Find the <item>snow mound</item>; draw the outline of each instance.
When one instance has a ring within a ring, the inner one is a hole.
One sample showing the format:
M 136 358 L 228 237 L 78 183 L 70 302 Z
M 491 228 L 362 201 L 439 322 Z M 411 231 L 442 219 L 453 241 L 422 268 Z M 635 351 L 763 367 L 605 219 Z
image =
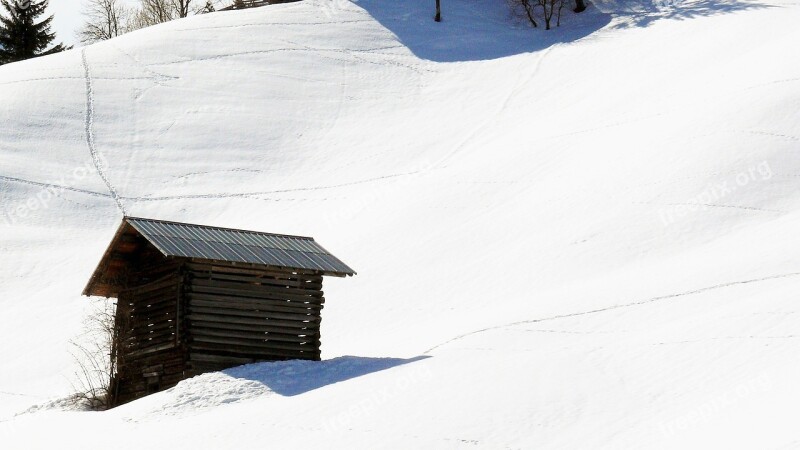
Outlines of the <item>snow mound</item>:
M 227 373 L 218 372 L 199 375 L 182 382 L 157 397 L 162 404 L 148 411 L 147 416 L 155 414 L 178 415 L 189 412 L 196 413 L 208 408 L 216 407 L 222 405 L 246 401 L 261 396 L 269 395 L 273 392 L 266 386 L 258 381 L 245 379 L 231 375 Z
M 368 358 L 345 356 L 319 362 L 313 361 L 291 361 L 259 363 L 241 366 L 220 372 L 202 374 L 181 382 L 176 386 L 147 400 L 151 405 L 145 416 L 155 414 L 182 415 L 223 405 L 247 401 L 259 397 L 266 397 L 272 395 L 291 396 L 300 395 L 316 389 L 401 365 L 420 360 L 425 358 L 414 358 L 407 360 L 396 358 Z

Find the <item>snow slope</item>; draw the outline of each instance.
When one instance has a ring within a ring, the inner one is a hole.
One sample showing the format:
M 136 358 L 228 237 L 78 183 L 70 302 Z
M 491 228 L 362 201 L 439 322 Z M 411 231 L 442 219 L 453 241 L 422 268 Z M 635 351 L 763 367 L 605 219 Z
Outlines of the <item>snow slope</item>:
M 175 448 L 800 448 L 794 417 L 800 398 L 800 322 L 796 305 L 800 284 L 800 195 L 800 116 L 799 1 L 690 1 L 670 4 L 604 0 L 580 15 L 566 14 L 563 28 L 547 33 L 510 16 L 503 0 L 452 0 L 445 5 L 445 23 L 432 22 L 429 1 L 310 1 L 188 18 L 66 53 L 0 67 L 0 362 L 0 441 L 8 448 L 132 448 L 154 445 Z M 132 215 L 313 236 L 360 273 L 354 279 L 326 281 L 322 363 L 266 363 L 198 377 L 167 391 L 105 413 L 24 410 L 70 393 L 74 367 L 68 342 L 78 338 L 91 302 L 79 295 L 124 212 Z

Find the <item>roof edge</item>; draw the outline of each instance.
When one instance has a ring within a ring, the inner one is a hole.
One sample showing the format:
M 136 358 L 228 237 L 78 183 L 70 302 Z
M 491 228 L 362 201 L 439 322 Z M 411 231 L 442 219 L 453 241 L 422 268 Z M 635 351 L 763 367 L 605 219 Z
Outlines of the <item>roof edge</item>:
M 225 227 L 207 225 L 185 222 L 172 221 L 131 216 L 125 216 L 122 221 L 135 220 L 164 223 L 177 225 L 201 227 L 206 228 L 227 231 L 242 232 L 260 234 L 264 234 L 279 237 L 308 240 L 316 242 L 314 238 L 307 236 L 293 235 L 260 231 Z

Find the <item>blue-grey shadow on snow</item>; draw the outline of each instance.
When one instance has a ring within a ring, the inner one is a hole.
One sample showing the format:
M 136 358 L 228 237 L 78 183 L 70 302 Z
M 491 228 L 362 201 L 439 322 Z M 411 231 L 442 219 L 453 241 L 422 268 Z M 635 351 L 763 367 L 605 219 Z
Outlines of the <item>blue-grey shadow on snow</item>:
M 222 371 L 228 376 L 260 382 L 274 392 L 284 396 L 293 396 L 302 394 L 319 388 L 399 366 L 427 359 L 430 356 L 420 356 L 408 359 L 344 356 L 323 361 L 307 361 L 299 360 L 257 363 L 233 368 Z
M 539 28 L 532 28 L 521 10 L 514 11 L 508 0 L 442 0 L 443 20 L 440 24 L 433 21 L 435 0 L 351 0 L 389 30 L 419 58 L 440 62 L 489 60 L 542 50 L 556 44 L 573 42 L 588 36 L 609 25 L 615 19 L 614 28 L 646 27 L 660 20 L 686 20 L 747 10 L 775 7 L 752 0 L 603 0 L 587 1 L 588 9 L 581 13 L 573 13 L 574 2 L 568 0 L 562 11 L 561 27 L 555 27 L 555 18 L 549 31 L 544 30 L 544 21 L 539 17 Z
M 609 24 L 612 15 L 604 13 L 591 5 L 587 10 L 579 14 L 574 13 L 566 6 L 562 13 L 562 26 L 548 31 L 544 31 L 544 22 L 540 21 L 539 28 L 533 28 L 526 19 L 514 13 L 506 0 L 442 0 L 443 21 L 439 23 L 433 21 L 435 0 L 352 0 L 354 4 L 363 9 L 382 25 L 396 35 L 399 40 L 419 58 L 439 62 L 451 62 L 488 60 L 541 50 L 556 44 L 576 41 L 593 33 Z
M 618 8 L 614 13 L 622 20 L 618 21 L 617 28 L 641 27 L 647 27 L 660 20 L 685 20 L 731 13 L 747 10 L 772 8 L 776 6 L 747 0 L 646 0 L 616 0 L 615 4 Z

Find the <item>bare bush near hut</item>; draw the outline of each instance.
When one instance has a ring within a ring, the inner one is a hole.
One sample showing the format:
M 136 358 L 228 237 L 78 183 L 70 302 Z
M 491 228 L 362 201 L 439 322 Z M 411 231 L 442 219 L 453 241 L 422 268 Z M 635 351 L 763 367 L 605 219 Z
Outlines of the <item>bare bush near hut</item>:
M 110 39 L 125 33 L 127 30 L 127 23 L 130 11 L 125 6 L 121 0 L 88 0 L 84 5 L 82 13 L 85 19 L 84 25 L 79 32 L 81 42 L 86 43 L 90 43 Z
M 84 324 L 85 331 L 81 342 L 72 341 L 73 351 L 73 356 L 77 363 L 79 368 L 76 374 L 77 382 L 73 385 L 77 392 L 74 396 L 89 409 L 96 410 L 104 410 L 110 408 L 113 404 L 113 386 L 119 363 L 118 350 L 123 340 L 116 322 L 116 306 L 111 298 L 99 301 Z

